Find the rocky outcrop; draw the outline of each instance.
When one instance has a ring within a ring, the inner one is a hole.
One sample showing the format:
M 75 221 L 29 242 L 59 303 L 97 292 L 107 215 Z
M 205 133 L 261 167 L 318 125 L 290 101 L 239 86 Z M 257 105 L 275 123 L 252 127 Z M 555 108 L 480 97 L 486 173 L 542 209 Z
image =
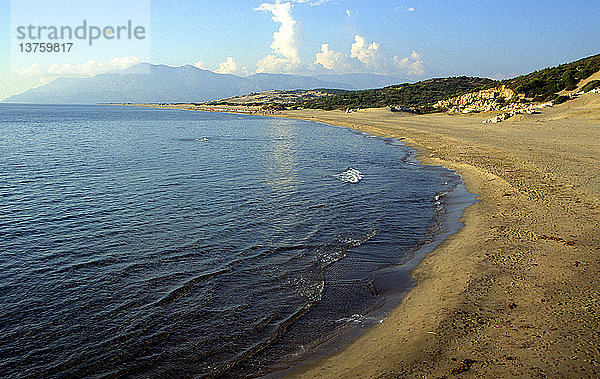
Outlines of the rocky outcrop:
M 535 103 L 525 104 L 516 103 L 505 107 L 501 110 L 509 110 L 508 112 L 502 113 L 491 118 L 483 121 L 484 124 L 489 123 L 496 123 L 501 122 L 509 118 L 519 114 L 533 114 L 538 113 L 539 110 L 547 107 L 551 107 L 553 106 L 552 102 L 539 104 Z
M 461 113 L 465 114 L 483 112 L 503 112 L 483 121 L 483 123 L 497 123 L 519 114 L 533 114 L 546 107 L 551 107 L 553 103 L 531 103 L 524 100 L 523 96 L 517 94 L 509 88 L 505 86 L 501 86 L 475 92 L 469 93 L 445 100 L 439 101 L 432 106 L 438 109 L 444 109 L 449 113 Z
M 502 86 L 469 93 L 448 99 L 439 101 L 433 105 L 434 108 L 441 109 L 446 109 L 448 113 L 462 113 L 485 112 L 500 110 L 505 106 L 506 101 L 515 97 L 515 93 L 506 86 Z

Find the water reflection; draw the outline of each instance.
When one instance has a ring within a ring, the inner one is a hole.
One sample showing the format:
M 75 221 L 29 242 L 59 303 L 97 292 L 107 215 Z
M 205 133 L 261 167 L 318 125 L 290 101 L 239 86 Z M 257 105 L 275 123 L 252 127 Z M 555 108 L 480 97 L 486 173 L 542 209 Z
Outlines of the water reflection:
M 298 148 L 294 144 L 294 138 L 296 135 L 296 126 L 286 120 L 279 120 L 275 119 L 270 122 L 267 131 L 267 135 L 269 139 L 269 151 L 264 157 L 264 163 L 266 168 L 269 172 L 269 185 L 277 192 L 281 194 L 289 193 L 294 191 L 295 184 L 298 179 L 298 175 L 297 154 L 299 154 Z

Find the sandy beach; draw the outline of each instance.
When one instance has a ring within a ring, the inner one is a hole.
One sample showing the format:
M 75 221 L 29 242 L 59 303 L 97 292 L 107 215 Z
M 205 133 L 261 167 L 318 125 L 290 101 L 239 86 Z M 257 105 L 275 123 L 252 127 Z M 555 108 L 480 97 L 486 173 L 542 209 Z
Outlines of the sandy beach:
M 310 120 L 348 127 L 378 136 L 398 138 L 419 152 L 417 158 L 424 164 L 445 166 L 460 172 L 468 189 L 478 195 L 479 202 L 467 209 L 462 218 L 465 226 L 424 259 L 412 273 L 418 284 L 380 326 L 375 327 L 336 353 L 308 364 L 291 373 L 292 377 L 442 377 L 460 374 L 481 377 L 597 377 L 600 373 L 600 340 L 597 328 L 600 323 L 600 289 L 598 285 L 600 236 L 600 94 L 586 94 L 579 98 L 533 115 L 519 115 L 499 124 L 481 124 L 490 114 L 460 115 L 415 115 L 391 112 L 387 109 L 372 109 L 353 112 L 305 110 L 285 111 L 275 116 Z
M 442 165 L 458 171 L 471 192 L 478 194 L 480 202 L 468 208 L 463 217 L 464 227 L 425 258 L 412 274 L 418 284 L 384 322 L 330 357 L 321 359 L 296 372 L 291 376 L 310 377 L 440 377 L 464 373 L 480 377 L 596 377 L 600 374 L 599 325 L 600 289 L 598 285 L 600 237 L 600 95 L 590 94 L 535 115 L 519 116 L 500 124 L 481 124 L 488 115 L 399 115 L 384 109 L 361 111 L 353 113 L 308 111 L 289 111 L 284 117 L 302 118 L 350 127 L 376 135 L 401 139 L 419 151 L 418 159 L 425 164 Z

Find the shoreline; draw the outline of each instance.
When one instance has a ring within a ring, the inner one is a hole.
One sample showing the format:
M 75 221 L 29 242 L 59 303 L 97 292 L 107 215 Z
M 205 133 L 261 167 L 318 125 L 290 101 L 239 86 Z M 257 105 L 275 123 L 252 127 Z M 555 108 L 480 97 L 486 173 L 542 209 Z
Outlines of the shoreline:
M 465 225 L 424 258 L 411 273 L 417 284 L 385 320 L 332 355 L 318 359 L 288 374 L 293 377 L 389 376 L 444 376 L 467 372 L 477 376 L 557 376 L 561 375 L 596 376 L 600 375 L 600 341 L 596 328 L 600 319 L 600 297 L 597 274 L 600 270 L 597 252 L 600 248 L 600 178 L 593 175 L 600 167 L 600 100 L 591 94 L 534 115 L 519 117 L 501 124 L 481 125 L 486 115 L 402 115 L 383 110 L 371 110 L 351 113 L 316 111 L 287 111 L 274 116 L 308 120 L 347 127 L 381 137 L 400 139 L 418 152 L 417 158 L 422 164 L 442 166 L 457 171 L 470 192 L 479 195 L 479 202 L 467 208 L 460 221 Z
M 418 152 L 417 158 L 422 164 L 439 165 L 458 171 L 470 192 L 478 194 L 480 201 L 466 209 L 461 220 L 466 225 L 447 239 L 434 251 L 426 256 L 411 274 L 418 283 L 381 325 L 376 326 L 332 356 L 320 359 L 292 373 L 293 377 L 388 376 L 445 376 L 470 371 L 474 376 L 539 375 L 557 375 L 569 373 L 591 376 L 598 374 L 598 349 L 589 349 L 599 342 L 593 326 L 598 320 L 597 290 L 589 313 L 582 311 L 589 302 L 583 288 L 596 289 L 598 261 L 594 253 L 598 249 L 597 225 L 583 225 L 568 219 L 572 215 L 559 214 L 567 209 L 585 218 L 599 221 L 597 186 L 580 187 L 581 194 L 567 181 L 556 195 L 547 188 L 540 194 L 540 187 L 548 186 L 526 171 L 539 171 L 539 166 L 531 167 L 527 159 L 520 159 L 516 167 L 506 168 L 502 165 L 508 157 L 501 153 L 500 146 L 484 146 L 490 155 L 477 153 L 481 138 L 472 132 L 530 127 L 537 123 L 553 129 L 579 127 L 598 137 L 600 110 L 596 103 L 589 107 L 576 108 L 569 104 L 541 115 L 518 118 L 512 122 L 489 127 L 481 126 L 481 116 L 407 116 L 390 121 L 390 114 L 361 123 L 360 117 L 336 121 L 313 116 L 307 119 L 342 125 L 381 136 L 401 139 Z M 572 302 L 568 307 L 581 323 L 572 326 L 572 317 L 565 317 L 565 298 Z M 563 173 L 577 171 L 589 175 L 583 167 L 568 165 L 570 170 L 559 172 L 555 180 L 565 179 Z M 430 133 L 434 122 L 455 132 L 449 138 L 446 130 Z M 590 167 L 600 158 L 597 143 L 589 150 L 594 154 Z M 555 281 L 572 270 L 571 280 L 555 285 Z M 509 133 L 504 141 L 509 154 L 513 151 Z M 559 163 L 560 154 L 554 154 L 547 164 Z M 533 144 L 532 149 L 548 152 L 545 147 Z M 583 150 L 579 139 L 571 148 Z M 526 177 L 534 182 L 519 181 L 517 175 Z M 564 267 L 557 267 L 555 260 L 566 261 Z M 577 120 L 576 125 L 569 125 L 569 118 Z M 542 320 L 550 313 L 554 320 Z M 549 234 L 557 239 L 539 238 Z M 543 284 L 536 283 L 541 273 Z M 580 241 L 569 241 L 579 236 Z M 579 341 L 573 342 L 574 334 Z
M 439 193 L 439 204 L 436 218 L 423 238 L 407 251 L 410 258 L 403 262 L 379 270 L 371 283 L 378 292 L 383 291 L 380 295 L 386 298 L 383 305 L 364 315 L 368 319 L 378 321 L 366 323 L 360 326 L 350 325 L 345 326 L 345 331 L 339 331 L 333 334 L 326 340 L 318 343 L 319 348 L 314 350 L 303 359 L 293 363 L 290 367 L 261 376 L 265 378 L 276 378 L 293 376 L 332 355 L 366 334 L 371 329 L 384 322 L 403 300 L 414 288 L 417 284 L 412 275 L 412 271 L 419 265 L 426 256 L 434 251 L 446 240 L 463 228 L 462 216 L 468 207 L 478 202 L 477 195 L 468 191 L 460 174 L 441 166 L 434 166 L 440 169 L 450 171 L 457 176 L 455 185 L 449 191 Z M 421 167 L 426 166 L 416 160 L 416 150 L 402 143 L 402 147 L 411 150 L 406 160 Z M 372 136 L 370 138 L 382 138 Z

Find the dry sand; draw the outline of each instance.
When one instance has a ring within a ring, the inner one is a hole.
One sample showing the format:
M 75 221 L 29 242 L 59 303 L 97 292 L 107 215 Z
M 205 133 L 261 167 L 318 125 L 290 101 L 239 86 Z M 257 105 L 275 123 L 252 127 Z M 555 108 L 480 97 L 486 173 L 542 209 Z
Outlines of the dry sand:
M 479 195 L 479 202 L 466 210 L 463 217 L 464 227 L 425 258 L 412 273 L 418 284 L 380 326 L 375 327 L 333 355 L 320 359 L 292 372 L 291 377 L 450 377 L 454 375 L 484 377 L 600 377 L 600 288 L 599 284 L 600 220 L 600 94 L 586 94 L 580 98 L 546 110 L 537 115 L 517 116 L 499 124 L 481 124 L 489 115 L 405 115 L 382 109 L 346 113 L 335 111 L 285 111 L 280 117 L 299 118 L 354 128 L 375 135 L 401 139 L 419 152 L 418 159 L 425 164 L 442 165 L 459 171 L 470 191 Z

